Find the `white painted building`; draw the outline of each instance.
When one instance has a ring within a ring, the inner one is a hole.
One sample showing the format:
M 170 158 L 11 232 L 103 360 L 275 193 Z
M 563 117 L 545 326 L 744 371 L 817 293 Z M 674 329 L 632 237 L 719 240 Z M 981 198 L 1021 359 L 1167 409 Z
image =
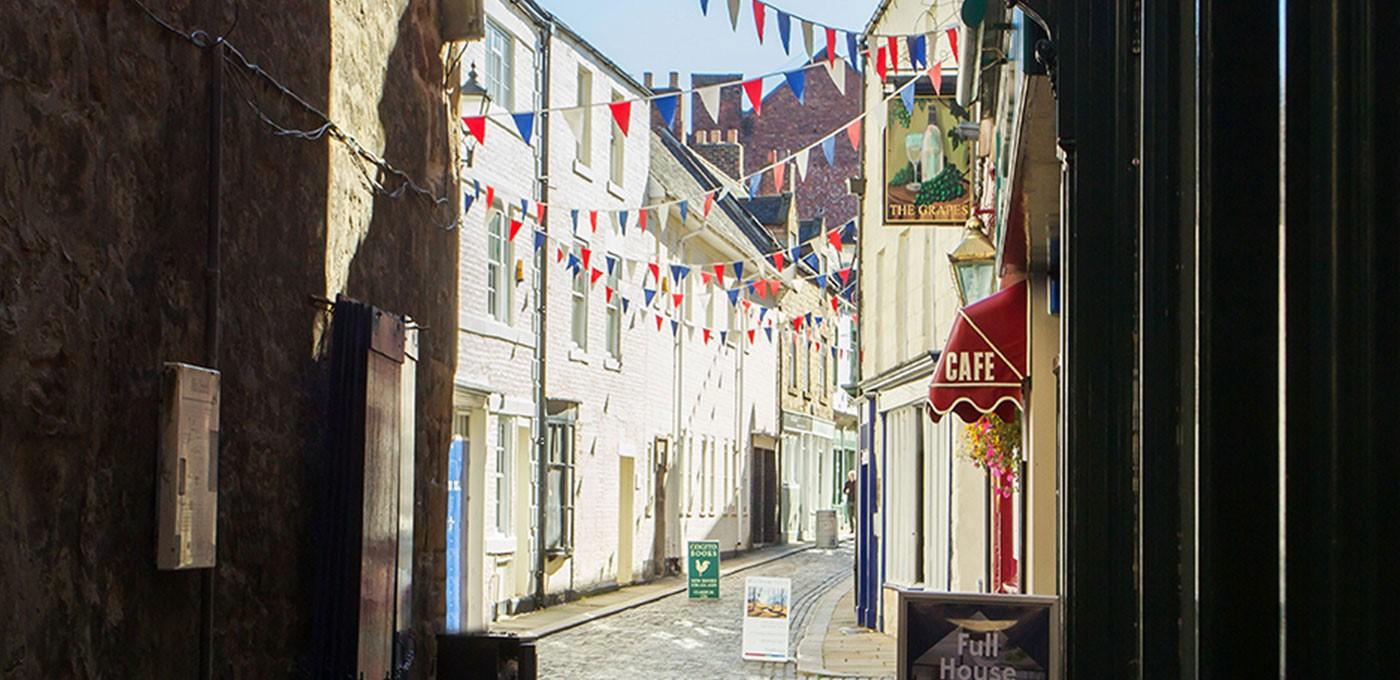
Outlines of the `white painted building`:
M 544 603 L 650 578 L 682 563 L 685 539 L 719 540 L 725 553 L 752 547 L 756 508 L 777 500 L 759 488 L 749 470 L 777 456 L 776 346 L 761 333 L 748 340 L 756 316 L 701 279 L 701 264 L 744 261 L 750 276 L 765 268 L 766 234 L 732 198 L 719 198 L 707 220 L 697 202 L 682 221 L 679 210 L 652 211 L 644 231 L 636 207 L 699 195 L 720 185 L 678 141 L 651 130 L 649 105 L 635 101 L 625 134 L 606 103 L 645 98 L 650 92 L 531 0 L 486 0 L 486 38 L 467 47 L 461 66 L 464 81 L 473 64 L 491 99 L 484 145 L 464 134 L 463 191 L 474 201 L 461 227 L 459 354 L 454 445 L 462 468 L 454 478 L 465 499 L 449 523 L 449 570 L 461 629 L 478 630 L 500 617 L 538 604 L 541 573 Z M 536 210 L 545 203 L 545 268 L 536 267 Z M 529 139 L 523 139 L 509 113 L 555 109 L 536 118 Z M 685 279 L 670 279 L 671 262 L 691 263 L 695 270 Z M 542 325 L 536 291 L 547 290 Z M 541 349 L 545 400 L 538 403 Z M 523 224 L 513 240 L 509 233 L 513 219 Z M 659 263 L 663 282 L 649 270 Z M 628 211 L 625 231 L 618 210 Z

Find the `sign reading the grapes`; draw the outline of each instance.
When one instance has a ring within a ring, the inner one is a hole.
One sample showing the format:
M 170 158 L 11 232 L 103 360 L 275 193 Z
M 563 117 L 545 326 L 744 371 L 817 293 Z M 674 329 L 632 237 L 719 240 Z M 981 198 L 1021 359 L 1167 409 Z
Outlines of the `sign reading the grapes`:
M 971 216 L 971 175 L 972 141 L 960 138 L 954 132 L 960 120 L 954 112 L 952 97 L 940 96 L 916 96 L 911 110 L 907 109 L 902 98 L 897 97 L 888 102 L 888 119 L 886 127 L 884 223 L 894 225 L 922 224 L 931 225 L 961 225 Z

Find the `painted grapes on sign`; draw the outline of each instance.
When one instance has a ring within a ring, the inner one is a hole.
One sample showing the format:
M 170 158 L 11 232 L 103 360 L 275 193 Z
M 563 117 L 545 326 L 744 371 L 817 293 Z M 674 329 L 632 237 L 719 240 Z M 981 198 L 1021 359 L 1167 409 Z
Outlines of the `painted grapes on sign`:
M 910 111 L 901 98 L 894 98 L 888 104 L 885 144 L 885 193 L 884 222 L 891 225 L 930 224 L 962 225 L 971 214 L 971 172 L 972 142 L 957 137 L 953 132 L 960 120 L 954 113 L 950 97 L 916 96 Z

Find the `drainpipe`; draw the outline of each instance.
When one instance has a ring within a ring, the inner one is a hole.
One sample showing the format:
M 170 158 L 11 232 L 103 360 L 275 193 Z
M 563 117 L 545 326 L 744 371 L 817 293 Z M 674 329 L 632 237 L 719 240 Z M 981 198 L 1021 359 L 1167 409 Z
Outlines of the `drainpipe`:
M 206 286 L 203 350 L 205 367 L 217 370 L 219 363 L 219 335 L 221 315 L 221 211 L 222 120 L 224 91 L 223 81 L 224 45 L 222 38 L 204 37 L 213 43 L 206 46 L 210 63 L 210 84 L 209 91 L 210 113 L 208 135 L 208 191 L 205 276 Z M 199 666 L 198 677 L 208 680 L 213 677 L 213 635 L 215 579 L 217 564 L 217 543 L 214 566 L 200 571 Z M 213 451 L 214 462 L 217 467 L 218 453 Z M 218 480 L 217 469 L 213 479 Z
M 545 542 L 547 514 L 548 472 L 548 430 L 546 424 L 548 415 L 546 381 L 547 369 L 548 248 L 539 248 L 536 254 L 537 279 L 536 294 L 536 434 L 536 470 L 537 498 L 534 573 L 534 607 L 543 608 L 545 599 Z M 541 107 L 540 136 L 540 150 L 537 156 L 538 199 L 547 206 L 549 202 L 550 134 L 551 128 L 548 108 L 550 100 L 551 46 L 555 25 L 552 19 L 545 21 L 540 48 Z M 547 225 L 540 225 L 547 232 Z

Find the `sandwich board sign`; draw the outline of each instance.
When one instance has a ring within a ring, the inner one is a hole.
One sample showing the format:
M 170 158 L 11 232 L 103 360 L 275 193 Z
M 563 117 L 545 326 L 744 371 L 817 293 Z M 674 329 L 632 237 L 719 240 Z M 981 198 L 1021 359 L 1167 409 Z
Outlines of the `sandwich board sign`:
M 899 597 L 898 678 L 902 680 L 984 679 L 991 680 L 1059 680 L 1057 598 L 1043 596 L 946 593 L 901 591 Z
M 719 541 L 688 541 L 687 575 L 688 595 L 689 599 L 720 599 L 719 589 L 720 550 Z
M 788 645 L 792 598 L 791 580 L 787 578 L 765 577 L 749 577 L 745 579 L 744 596 L 744 615 L 742 627 L 742 659 L 747 660 L 784 662 L 789 660 Z

